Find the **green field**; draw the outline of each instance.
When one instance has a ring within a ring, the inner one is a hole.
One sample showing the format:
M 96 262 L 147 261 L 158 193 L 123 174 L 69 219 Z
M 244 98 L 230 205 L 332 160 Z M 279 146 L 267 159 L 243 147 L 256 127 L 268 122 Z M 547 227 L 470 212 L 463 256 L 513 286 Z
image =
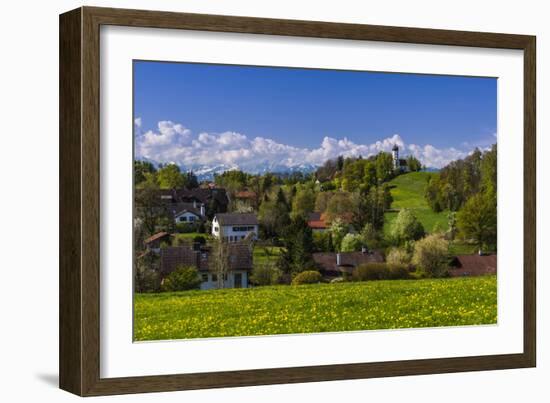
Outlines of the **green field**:
M 404 208 L 411 209 L 422 224 L 427 232 L 431 232 L 437 223 L 443 231 L 448 229 L 448 220 L 446 211 L 438 213 L 432 211 L 425 199 L 425 187 L 430 176 L 439 174 L 438 173 L 428 172 L 414 172 L 398 176 L 388 183 L 392 186 L 391 193 L 394 200 L 391 206 L 392 209 L 397 210 Z M 384 232 L 388 233 L 398 213 L 396 210 L 395 212 L 387 212 L 385 216 L 385 221 Z
M 391 187 L 391 192 L 394 200 L 390 208 L 396 211 L 385 212 L 384 234 L 389 234 L 390 229 L 393 222 L 397 216 L 399 210 L 405 208 L 411 209 L 415 215 L 423 225 L 426 232 L 432 232 L 436 224 L 445 232 L 448 228 L 448 211 L 445 211 L 437 213 L 432 210 L 427 203 L 424 196 L 426 183 L 431 175 L 438 175 L 438 173 L 430 172 L 415 172 L 398 176 L 389 182 Z M 470 254 L 478 252 L 476 246 L 459 240 L 451 242 L 449 251 L 451 255 Z
M 419 280 L 401 280 L 291 286 L 275 286 L 244 289 L 231 289 L 135 295 L 135 328 L 134 337 L 136 341 L 212 337 L 302 333 L 400 328 L 495 324 L 497 317 L 497 293 L 496 276 Z

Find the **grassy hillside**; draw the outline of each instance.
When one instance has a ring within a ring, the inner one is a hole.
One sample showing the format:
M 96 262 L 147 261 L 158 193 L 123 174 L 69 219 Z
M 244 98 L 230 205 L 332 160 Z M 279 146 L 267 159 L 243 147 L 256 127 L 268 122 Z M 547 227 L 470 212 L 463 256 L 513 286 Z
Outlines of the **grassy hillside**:
M 275 286 L 244 289 L 231 289 L 135 295 L 135 322 L 134 336 L 136 341 L 171 339 L 302 333 L 444 326 L 491 324 L 496 323 L 497 311 L 496 276 L 480 277 L 419 280 L 402 280 L 308 285 L 298 286 Z
M 433 212 L 426 202 L 424 195 L 426 184 L 430 176 L 439 174 L 432 172 L 414 172 L 401 175 L 388 182 L 392 187 L 391 192 L 394 200 L 392 204 L 391 208 L 395 210 L 399 210 L 403 208 L 410 208 L 423 225 L 427 232 L 431 232 L 437 223 L 445 231 L 448 227 L 448 220 L 446 211 L 438 213 Z M 395 219 L 398 213 L 397 211 L 386 212 L 384 231 L 388 233 L 392 223 Z

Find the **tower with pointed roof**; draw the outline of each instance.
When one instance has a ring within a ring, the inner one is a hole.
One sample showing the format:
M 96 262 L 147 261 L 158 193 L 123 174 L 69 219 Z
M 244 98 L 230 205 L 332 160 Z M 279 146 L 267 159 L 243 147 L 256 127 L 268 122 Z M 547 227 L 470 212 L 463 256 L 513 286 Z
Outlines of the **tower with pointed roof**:
M 395 170 L 399 169 L 400 164 L 399 161 L 399 146 L 398 148 L 397 144 L 394 144 L 392 151 L 393 165 Z

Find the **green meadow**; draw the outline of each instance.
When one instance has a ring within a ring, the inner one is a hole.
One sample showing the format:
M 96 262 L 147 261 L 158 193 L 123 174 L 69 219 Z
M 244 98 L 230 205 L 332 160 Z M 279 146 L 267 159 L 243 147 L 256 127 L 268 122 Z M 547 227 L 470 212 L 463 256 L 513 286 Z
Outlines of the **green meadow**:
M 493 324 L 497 321 L 497 289 L 496 276 L 483 277 L 334 283 L 293 286 L 273 286 L 242 289 L 229 289 L 150 294 L 135 294 L 135 322 L 134 337 L 135 341 L 196 338 L 346 331 Z
M 399 210 L 405 208 L 411 209 L 422 224 L 427 232 L 431 232 L 436 224 L 443 230 L 448 230 L 448 224 L 447 211 L 437 213 L 432 210 L 427 203 L 424 196 L 426 184 L 431 175 L 438 175 L 438 173 L 426 172 L 415 172 L 401 175 L 388 182 L 391 188 L 391 193 L 394 200 L 391 206 L 392 211 L 386 213 L 385 220 L 384 232 L 388 233 L 394 220 L 397 216 Z

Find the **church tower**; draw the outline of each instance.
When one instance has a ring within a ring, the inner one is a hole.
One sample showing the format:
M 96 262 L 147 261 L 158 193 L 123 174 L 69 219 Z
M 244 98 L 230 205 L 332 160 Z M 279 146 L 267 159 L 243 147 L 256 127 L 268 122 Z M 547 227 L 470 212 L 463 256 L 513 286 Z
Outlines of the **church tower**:
M 396 145 L 398 144 L 394 144 L 392 151 L 393 165 L 395 170 L 397 170 L 399 167 L 399 147 Z

